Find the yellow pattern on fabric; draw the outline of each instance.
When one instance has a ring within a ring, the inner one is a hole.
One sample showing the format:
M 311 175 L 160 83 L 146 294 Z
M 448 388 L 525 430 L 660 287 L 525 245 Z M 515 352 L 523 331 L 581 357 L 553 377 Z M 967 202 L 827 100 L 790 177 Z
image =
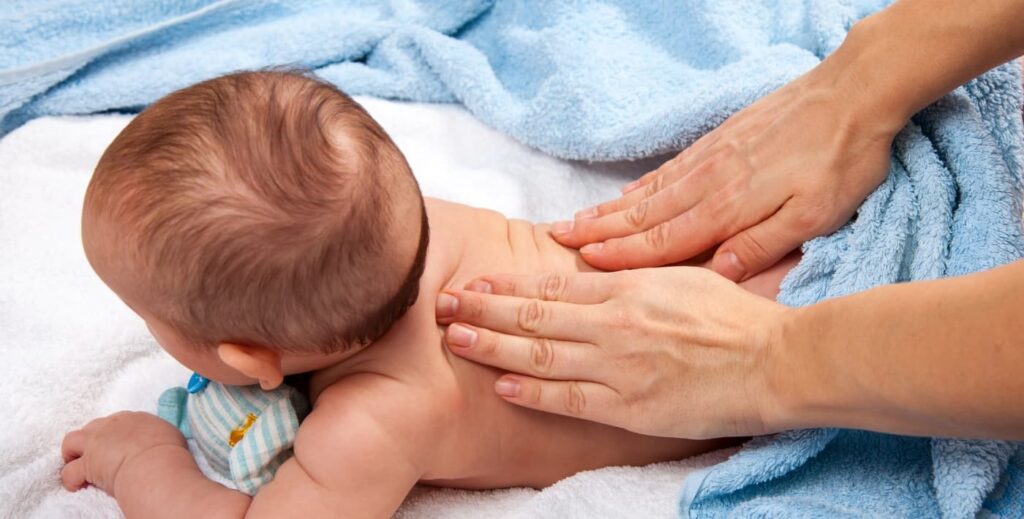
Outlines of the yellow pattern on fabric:
M 238 442 L 242 440 L 244 436 L 251 426 L 255 423 L 257 416 L 251 412 L 247 414 L 243 423 L 231 431 L 229 437 L 228 442 L 231 447 L 234 447 Z

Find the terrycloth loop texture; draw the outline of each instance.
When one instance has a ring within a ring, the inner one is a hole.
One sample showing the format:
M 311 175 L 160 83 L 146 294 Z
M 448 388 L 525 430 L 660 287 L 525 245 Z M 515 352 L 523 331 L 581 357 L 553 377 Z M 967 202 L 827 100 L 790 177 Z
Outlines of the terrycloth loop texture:
M 211 381 L 205 388 L 191 394 L 182 387 L 170 388 L 162 394 L 158 403 L 158 415 L 179 428 L 187 439 L 193 440 L 211 467 L 240 490 L 253 496 L 261 486 L 271 481 L 278 468 L 291 456 L 295 438 L 301 419 L 308 413 L 308 404 L 303 396 L 293 388 L 283 385 L 271 391 L 263 391 L 257 386 L 228 386 Z
M 0 13 L 0 132 L 38 115 L 137 109 L 173 89 L 232 70 L 289 64 L 305 65 L 349 92 L 413 100 L 461 103 L 486 123 L 530 145 L 560 157 L 599 160 L 648 156 L 680 149 L 752 101 L 810 69 L 841 43 L 852 23 L 886 3 L 872 0 L 830 0 L 654 3 L 604 0 L 565 2 L 404 1 L 383 5 L 372 2 L 279 2 L 255 6 L 237 1 L 160 3 L 123 0 L 109 11 L 97 11 L 91 2 L 18 3 Z M 780 299 L 789 305 L 802 305 L 892 282 L 935 278 L 983 270 L 1024 256 L 1021 222 L 1022 139 L 1020 71 L 1009 64 L 986 74 L 918 115 L 896 139 L 890 177 L 869 197 L 852 222 L 830 236 L 806 243 L 804 259 L 785 281 Z M 732 460 L 687 481 L 681 512 L 695 516 L 886 515 L 972 517 L 982 509 L 1008 517 L 1024 516 L 1021 446 L 1012 443 L 910 439 L 849 431 L 819 430 L 795 432 L 757 440 Z

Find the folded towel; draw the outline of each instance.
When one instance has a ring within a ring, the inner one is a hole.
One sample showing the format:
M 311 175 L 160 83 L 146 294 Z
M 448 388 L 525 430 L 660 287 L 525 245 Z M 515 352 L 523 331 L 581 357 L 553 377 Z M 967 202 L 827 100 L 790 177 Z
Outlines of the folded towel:
M 291 64 L 307 67 L 351 93 L 420 101 L 460 102 L 483 121 L 529 145 L 562 158 L 594 160 L 637 158 L 679 149 L 723 121 L 730 114 L 813 67 L 824 54 L 839 44 L 847 27 L 883 2 L 863 0 L 854 8 L 839 0 L 796 0 L 745 2 L 635 2 L 628 0 L 598 0 L 567 2 L 466 0 L 378 2 L 364 0 L 244 2 L 240 0 L 183 0 L 156 3 L 140 0 L 99 3 L 82 0 L 43 0 L 16 4 L 0 12 L 0 135 L 40 115 L 93 113 L 112 110 L 133 111 L 175 89 L 230 71 Z
M 231 70 L 288 64 L 305 65 L 349 92 L 413 100 L 462 103 L 481 120 L 529 145 L 560 157 L 599 160 L 650 156 L 684 147 L 739 109 L 809 69 L 838 46 L 854 22 L 888 2 L 867 0 L 800 0 L 649 3 L 620 0 L 580 0 L 573 2 L 404 1 L 400 3 L 284 1 L 255 5 L 230 0 L 163 2 L 157 7 L 141 0 L 120 0 L 115 17 L 90 1 L 20 3 L 0 16 L 0 133 L 38 115 L 136 109 L 175 88 Z M 887 283 L 955 275 L 986 269 L 1024 256 L 1021 226 L 1022 139 L 1020 70 L 1005 65 L 960 88 L 914 118 L 895 141 L 890 177 L 866 200 L 854 221 L 830 236 L 806 243 L 804 258 L 785 280 L 779 300 L 797 306 Z M 680 511 L 697 516 L 797 513 L 971 517 L 983 509 L 1010 516 L 1022 516 L 1021 446 L 1016 443 L 913 439 L 846 431 L 798 431 L 754 442 L 729 461 L 688 480 Z

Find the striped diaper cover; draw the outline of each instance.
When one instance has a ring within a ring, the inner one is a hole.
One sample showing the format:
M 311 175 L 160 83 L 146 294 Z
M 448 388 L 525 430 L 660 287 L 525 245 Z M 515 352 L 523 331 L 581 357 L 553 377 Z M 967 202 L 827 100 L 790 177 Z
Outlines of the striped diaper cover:
M 303 395 L 292 387 L 283 385 L 271 391 L 264 391 L 258 385 L 246 386 L 229 386 L 208 380 L 195 373 L 186 388 L 178 387 L 169 389 L 161 395 L 158 405 L 158 415 L 180 429 L 186 438 L 193 440 L 213 469 L 248 495 L 254 495 L 258 488 L 272 480 L 275 472 L 291 456 L 296 432 L 309 407 Z

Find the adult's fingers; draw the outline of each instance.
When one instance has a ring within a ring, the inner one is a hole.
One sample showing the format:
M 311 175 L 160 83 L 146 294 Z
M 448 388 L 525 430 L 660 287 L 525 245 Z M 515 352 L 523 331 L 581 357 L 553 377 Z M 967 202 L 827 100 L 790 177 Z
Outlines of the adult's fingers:
M 569 416 L 620 427 L 626 424 L 627 414 L 623 412 L 624 402 L 619 393 L 610 387 L 599 383 L 580 381 L 552 381 L 517 375 L 505 375 L 495 382 L 495 391 L 507 401 L 528 408 L 556 414 Z
M 86 439 L 86 434 L 81 430 L 75 430 L 66 434 L 61 445 L 61 452 L 63 460 L 66 463 L 72 460 L 79 458 L 84 450 L 84 446 Z
M 583 342 L 589 342 L 592 332 L 592 327 L 588 327 L 583 312 L 585 306 L 557 301 L 548 301 L 465 291 L 447 290 L 438 295 L 436 303 L 436 314 L 439 324 L 449 324 L 457 321 L 468 323 L 503 333 L 525 336 L 550 338 Z
M 568 274 L 552 273 L 543 275 L 491 275 L 477 278 L 467 284 L 465 288 L 471 291 L 526 298 L 582 304 L 596 304 L 606 301 L 616 293 L 616 275 L 604 273 L 574 273 Z
M 589 380 L 603 372 L 606 365 L 599 357 L 599 351 L 596 345 L 540 338 L 529 338 L 513 335 L 508 335 L 457 323 L 449 326 L 446 332 L 446 343 L 452 352 L 467 359 L 505 370 L 546 379 L 571 380 Z
M 69 491 L 76 491 L 82 488 L 87 484 L 85 466 L 85 461 L 79 458 L 71 461 L 65 464 L 60 473 L 62 486 Z
M 821 230 L 819 225 L 810 221 L 807 216 L 802 213 L 791 204 L 786 204 L 773 216 L 725 241 L 718 249 L 711 263 L 711 268 L 723 276 L 737 282 L 741 281 L 773 265 L 810 238 L 819 234 Z
M 693 221 L 709 221 L 704 217 L 703 204 L 681 215 L 661 223 L 647 230 L 621 238 L 615 238 L 585 246 L 579 250 L 588 264 L 604 270 L 619 270 L 652 267 L 675 263 L 697 255 L 715 244 L 721 232 L 719 228 L 695 228 Z
M 780 186 L 762 185 L 766 180 L 740 176 L 737 180 L 715 191 L 690 210 L 641 232 L 588 245 L 580 249 L 585 261 L 591 265 L 606 270 L 616 270 L 660 266 L 685 260 L 693 257 L 726 240 L 741 231 L 757 224 L 776 212 L 787 200 L 785 192 Z
M 624 194 L 618 198 L 604 202 L 592 207 L 577 212 L 574 216 L 576 222 L 592 218 L 595 218 L 618 212 L 633 206 L 642 200 L 650 197 L 656 194 L 667 185 L 669 185 L 674 178 L 670 179 L 668 175 L 660 175 L 655 182 L 650 183 L 643 189 L 638 189 Z
M 580 219 L 575 221 L 572 231 L 563 236 L 555 236 L 560 243 L 572 247 L 578 247 L 588 244 L 626 236 L 644 231 L 682 214 L 696 206 L 706 195 L 714 182 L 714 175 L 710 170 L 712 163 L 707 161 L 689 174 L 650 196 L 646 196 L 632 205 L 617 212 L 593 218 Z M 648 184 L 649 188 L 635 192 L 648 191 L 650 187 L 658 187 L 658 182 Z
M 708 159 L 712 158 L 715 152 L 707 146 L 699 146 L 695 145 L 663 164 L 657 169 L 646 174 L 639 179 L 628 185 L 629 189 L 624 188 L 622 196 L 618 198 L 578 212 L 575 216 L 577 221 L 606 215 L 625 210 L 635 205 L 643 199 L 652 197 L 681 180 L 691 176 L 695 171 L 703 168 Z

